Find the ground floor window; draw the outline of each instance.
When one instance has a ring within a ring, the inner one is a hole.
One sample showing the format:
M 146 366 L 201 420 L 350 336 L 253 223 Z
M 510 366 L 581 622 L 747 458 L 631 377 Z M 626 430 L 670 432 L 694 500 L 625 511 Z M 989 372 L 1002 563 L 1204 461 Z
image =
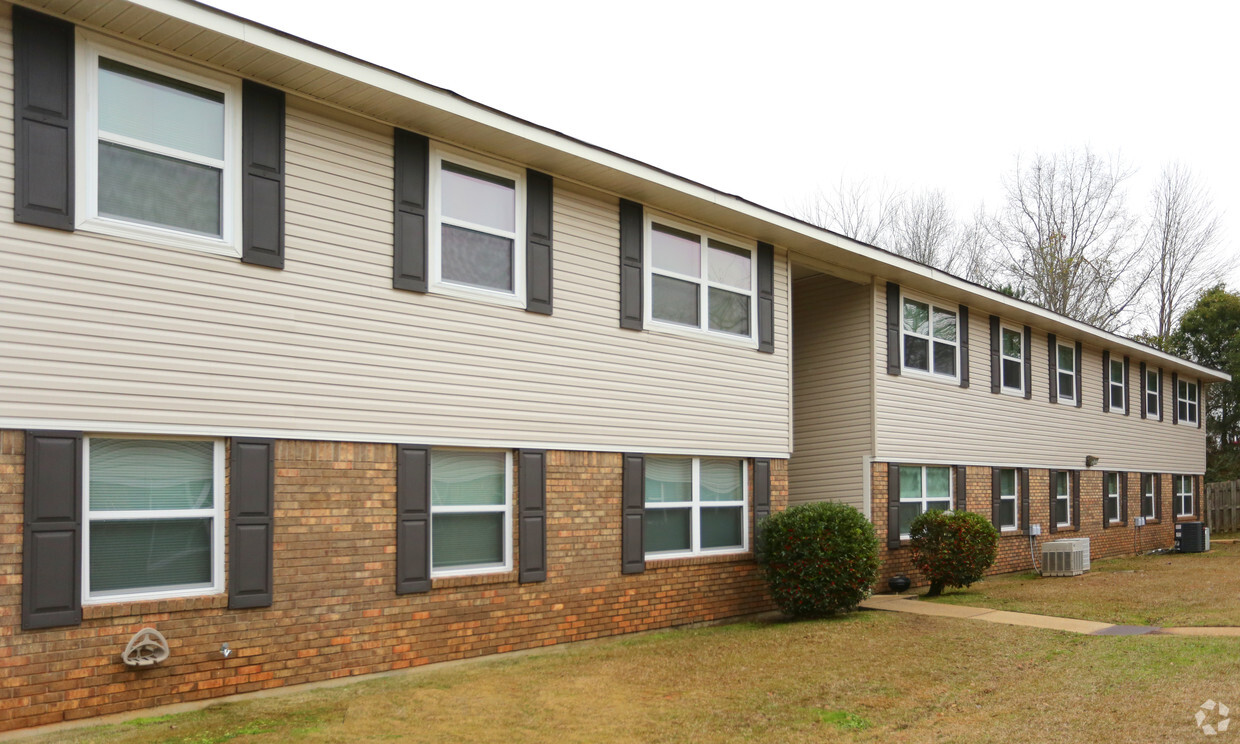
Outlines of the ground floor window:
M 198 595 L 222 591 L 224 518 L 223 511 L 223 441 L 205 439 L 151 439 L 87 436 L 84 449 L 84 495 L 83 550 L 84 600 L 88 602 Z
M 1001 530 L 1008 530 L 1017 529 L 1019 522 L 1018 506 L 1019 500 L 1019 485 L 1018 470 L 1010 468 L 1006 468 L 999 471 L 999 509 L 997 522 Z
M 1120 522 L 1120 485 L 1118 473 L 1106 473 L 1104 479 L 1104 519 L 1109 522 Z
M 747 549 L 747 485 L 745 461 L 741 459 L 647 456 L 645 466 L 644 499 L 645 510 L 644 523 L 645 554 L 649 558 L 670 557 L 695 554 L 737 552 Z
M 1176 512 L 1176 516 L 1190 516 L 1195 513 L 1194 502 L 1194 476 L 1184 475 L 1173 476 L 1174 496 L 1174 505 Z
M 899 469 L 900 487 L 900 533 L 902 538 L 908 537 L 912 522 L 921 514 L 930 510 L 941 510 L 946 511 L 952 509 L 952 473 L 950 467 L 940 466 L 913 466 L 901 465 Z
M 1141 513 L 1144 518 L 1151 519 L 1157 518 L 1156 505 L 1156 480 L 1157 476 L 1153 474 L 1142 474 L 1142 509 Z
M 1070 473 L 1063 471 L 1058 471 L 1054 473 L 1055 479 L 1053 486 L 1055 495 L 1054 508 L 1054 516 L 1057 526 L 1064 527 L 1071 525 L 1071 488 Z
M 512 537 L 511 511 L 512 469 L 511 452 L 501 451 L 433 449 L 430 458 L 431 504 L 431 544 L 432 576 L 439 576 L 506 571 L 511 569 Z

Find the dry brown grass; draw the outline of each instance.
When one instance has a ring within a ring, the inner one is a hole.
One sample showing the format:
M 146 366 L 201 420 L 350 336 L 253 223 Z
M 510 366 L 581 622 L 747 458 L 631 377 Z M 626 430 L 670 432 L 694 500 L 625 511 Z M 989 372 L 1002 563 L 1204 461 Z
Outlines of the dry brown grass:
M 485 661 L 266 699 L 214 706 L 198 712 L 55 735 L 44 742 L 372 742 L 693 742 L 994 742 L 1178 742 L 1199 735 L 1191 716 L 1207 697 L 1240 705 L 1240 640 L 1223 638 L 1093 637 L 967 621 L 873 612 L 824 621 L 741 625 L 669 632 L 581 645 L 553 653 Z
M 1162 626 L 1240 626 L 1240 544 L 1213 543 L 1210 553 L 1150 555 L 1094 561 L 1089 573 L 1076 577 L 1042 578 L 1031 572 L 992 577 L 963 590 L 951 590 L 936 601 L 998 609 L 1068 617 L 1112 623 Z

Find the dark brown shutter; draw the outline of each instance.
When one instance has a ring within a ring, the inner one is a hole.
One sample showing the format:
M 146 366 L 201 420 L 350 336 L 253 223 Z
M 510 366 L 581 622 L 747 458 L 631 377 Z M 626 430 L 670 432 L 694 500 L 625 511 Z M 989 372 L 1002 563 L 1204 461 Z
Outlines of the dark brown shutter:
M 1023 352 L 1022 365 L 1024 388 L 1024 398 L 1028 400 L 1032 398 L 1032 358 L 1031 354 L 1032 338 L 1032 329 L 1028 326 L 1023 326 Z
M 955 511 L 963 512 L 968 510 L 967 479 L 967 466 L 954 466 L 955 484 Z
M 1172 412 L 1172 424 L 1179 424 L 1178 406 L 1178 373 L 1173 372 L 1172 377 L 1172 393 L 1170 397 Z
M 642 574 L 645 569 L 644 542 L 644 500 L 645 456 L 640 454 L 624 454 L 623 459 L 622 488 L 622 574 Z
M 969 308 L 963 304 L 959 306 L 958 335 L 960 346 L 960 388 L 969 388 L 970 361 L 969 348 Z
M 1083 404 L 1083 363 L 1082 343 L 1078 341 L 1075 344 L 1075 407 L 1081 408 Z
M 900 468 L 898 464 L 888 463 L 888 523 L 887 546 L 889 550 L 900 549 L 900 543 Z
M 1124 416 L 1130 415 L 1131 409 L 1130 380 L 1130 357 L 1125 355 L 1123 359 L 1123 383 L 1124 405 Z
M 1158 414 L 1158 420 L 1161 422 L 1165 420 L 1164 418 L 1166 406 L 1165 388 L 1163 382 L 1163 372 L 1160 367 L 1157 378 L 1159 407 Z
M 886 341 L 887 373 L 891 375 L 899 375 L 901 371 L 900 324 L 900 288 L 898 284 L 888 281 L 886 285 Z
M 520 450 L 518 454 L 519 542 L 519 583 L 541 582 L 546 580 L 546 452 L 542 450 Z
M 1019 526 L 1023 534 L 1028 534 L 1030 521 L 1030 515 L 1029 511 L 1030 499 L 1029 485 L 1030 481 L 1028 468 L 1022 468 L 1018 470 L 1020 495 L 1019 496 Z
M 1055 334 L 1048 334 L 1048 350 L 1050 382 L 1049 389 L 1049 401 L 1056 404 L 1058 397 L 1057 392 L 1058 388 L 1057 361 L 1057 342 Z
M 1139 387 L 1140 409 L 1140 415 L 1141 419 L 1145 419 L 1147 415 L 1146 375 L 1146 362 L 1141 362 L 1139 366 Z
M 1106 508 L 1107 494 L 1107 487 L 1108 473 L 1104 472 L 1102 474 L 1102 487 L 1101 491 L 1102 501 L 1102 525 L 1105 530 L 1110 527 Z M 1118 473 L 1117 475 L 1117 491 L 1118 489 Z M 1117 513 L 1118 511 L 1118 504 L 1117 506 Z
M 1110 375 L 1109 370 L 1110 354 L 1109 350 L 1104 350 L 1102 356 L 1103 378 L 1103 395 L 1102 408 L 1104 412 L 1109 412 L 1110 408 L 1110 397 L 1109 393 L 1110 385 Z
M 431 588 L 430 533 L 431 520 L 430 507 L 430 449 L 423 446 L 397 445 L 397 457 L 396 594 L 428 592 Z
M 620 327 L 639 330 L 643 328 L 643 252 L 644 214 L 642 204 L 622 199 L 619 204 L 620 255 Z
M 1001 468 L 992 467 L 992 496 L 991 501 L 992 523 L 996 529 L 1001 529 L 1000 519 L 1001 503 Z
M 231 443 L 229 483 L 229 534 L 230 554 L 228 584 L 229 588 L 229 607 L 233 609 L 267 607 L 273 603 L 273 559 L 274 461 L 275 441 L 271 439 L 234 438 Z
M 553 181 L 552 176 L 527 168 L 526 186 L 527 220 L 526 262 L 526 311 L 548 315 L 552 314 L 553 300 L 553 254 L 552 243 Z
M 766 353 L 774 353 L 774 249 L 771 244 L 759 242 L 757 246 L 757 321 L 758 351 Z
M 72 24 L 17 6 L 12 9 L 13 50 L 15 194 L 13 220 L 17 222 L 64 230 L 74 230 L 74 104 L 75 32 Z
M 1058 525 L 1056 513 L 1057 497 L 1057 470 L 1048 470 L 1049 488 L 1049 498 L 1050 509 L 1048 523 L 1048 533 L 1056 533 L 1058 529 Z
M 1074 528 L 1080 530 L 1080 471 L 1075 470 L 1070 472 L 1071 486 L 1071 506 L 1072 516 L 1071 521 Z
M 82 622 L 81 595 L 82 434 L 78 432 L 54 431 L 27 431 L 25 440 L 24 507 L 22 598 L 22 629 L 78 625 Z
M 284 268 L 285 112 L 284 92 L 246 80 L 243 84 L 242 124 L 244 169 L 242 215 L 243 236 L 242 261 L 274 268 Z
M 426 293 L 428 285 L 428 236 L 429 226 L 427 213 L 429 200 L 429 141 L 426 137 L 401 129 L 394 129 L 394 255 L 393 284 L 394 288 Z
M 991 392 L 996 394 L 1001 392 L 1002 379 L 1001 358 L 1001 335 L 1000 318 L 994 314 L 989 317 L 990 325 L 990 350 L 991 372 Z
M 1161 519 L 1162 509 L 1162 474 L 1160 473 L 1154 474 L 1155 484 L 1155 498 L 1154 513 L 1155 519 Z
M 755 527 L 770 513 L 770 501 L 771 481 L 770 460 L 765 458 L 754 459 L 754 515 Z
M 1120 524 L 1126 526 L 1128 521 L 1129 476 L 1129 472 L 1124 472 L 1119 475 L 1120 500 L 1119 511 Z

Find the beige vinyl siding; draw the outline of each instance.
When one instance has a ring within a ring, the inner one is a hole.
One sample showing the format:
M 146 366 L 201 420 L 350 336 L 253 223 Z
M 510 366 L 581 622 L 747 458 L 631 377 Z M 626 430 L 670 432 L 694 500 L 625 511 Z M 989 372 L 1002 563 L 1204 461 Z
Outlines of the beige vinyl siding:
M 872 377 L 871 284 L 862 285 L 823 275 L 798 280 L 793 286 L 793 310 L 794 452 L 789 462 L 789 502 L 838 501 L 865 510 L 865 456 L 872 454 Z
M 886 373 L 885 284 L 879 281 L 873 294 L 875 326 L 881 340 L 874 370 L 876 382 L 876 456 L 881 460 L 1023 465 L 1083 469 L 1086 455 L 1099 457 L 1097 469 L 1169 472 L 1204 472 L 1205 463 L 1205 434 L 1195 426 L 1172 425 L 1169 408 L 1164 422 L 1139 417 L 1139 358 L 1130 354 L 1129 415 L 1102 411 L 1102 348 L 1083 345 L 1082 406 L 1049 402 L 1050 381 L 1047 333 L 1035 327 L 1032 331 L 1032 399 L 990 392 L 989 313 L 971 307 L 969 324 L 971 388 L 961 389 L 957 384 L 908 375 L 892 376 Z M 1171 369 L 1164 373 L 1164 388 L 1171 389 Z M 1072 344 L 1076 339 L 1060 335 L 1060 340 Z M 955 308 L 957 304 L 943 299 L 944 305 Z M 1122 358 L 1123 351 L 1111 350 Z
M 290 96 L 287 115 L 286 269 L 274 270 L 203 253 L 77 232 L 73 234 L 12 224 L 12 107 L 3 106 L 0 242 L 0 355 L 0 416 L 8 422 L 58 422 L 90 429 L 185 430 L 430 443 L 499 443 L 514 446 L 786 456 L 790 440 L 787 253 L 776 249 L 776 354 L 706 340 L 618 328 L 618 199 L 556 180 L 554 216 L 554 315 L 549 317 L 452 297 L 395 290 L 392 285 L 392 129 Z M 0 49 L 5 73 L 0 95 L 11 101 L 11 48 L 6 13 Z

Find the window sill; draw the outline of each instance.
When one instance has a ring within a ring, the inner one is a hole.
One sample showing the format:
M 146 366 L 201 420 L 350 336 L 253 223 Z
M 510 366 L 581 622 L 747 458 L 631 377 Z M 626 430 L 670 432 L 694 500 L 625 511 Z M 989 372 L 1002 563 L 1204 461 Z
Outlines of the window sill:
M 926 380 L 956 386 L 960 386 L 960 380 L 959 375 L 953 376 L 938 374 L 918 369 L 905 367 L 901 366 L 901 375 L 914 379 Z
M 1023 536 L 1025 531 L 1017 527 L 1012 527 L 1010 528 L 1000 528 L 1000 537 L 1013 536 Z
M 1145 526 L 1157 525 L 1161 523 L 1162 520 L 1151 517 L 1145 517 Z
M 482 574 L 436 577 L 432 577 L 432 590 L 511 583 L 518 581 L 519 575 L 517 570 L 502 571 L 504 572 Z
M 756 558 L 752 551 L 677 557 L 660 557 L 647 559 L 645 563 L 647 571 L 653 570 L 710 564 L 752 562 Z
M 220 609 L 228 609 L 228 597 L 226 592 L 201 596 L 159 599 L 118 601 L 113 603 L 99 604 L 84 604 L 82 608 L 83 620 L 101 619 L 139 615 L 161 614 Z
M 724 344 L 741 348 L 758 349 L 758 340 L 754 337 L 742 337 L 731 334 L 710 331 L 690 326 L 682 326 L 657 320 L 648 317 L 644 320 L 643 327 L 646 331 Z
M 1079 532 L 1080 528 L 1074 526 L 1068 525 L 1070 526 L 1056 526 L 1055 530 L 1051 534 L 1063 532 Z
M 507 293 L 496 290 L 494 291 L 441 281 L 433 281 L 429 288 L 430 293 L 489 305 L 522 309 L 526 308 L 526 299 L 515 293 Z
M 1005 388 L 1007 387 L 1001 389 L 1000 394 L 1019 399 L 1025 399 L 1025 395 L 1023 390 Z
M 130 240 L 153 247 L 182 249 L 232 258 L 241 258 L 241 251 L 235 243 L 224 240 L 198 236 L 173 230 L 135 224 L 103 217 L 96 217 L 81 222 L 76 229 L 82 232 Z

